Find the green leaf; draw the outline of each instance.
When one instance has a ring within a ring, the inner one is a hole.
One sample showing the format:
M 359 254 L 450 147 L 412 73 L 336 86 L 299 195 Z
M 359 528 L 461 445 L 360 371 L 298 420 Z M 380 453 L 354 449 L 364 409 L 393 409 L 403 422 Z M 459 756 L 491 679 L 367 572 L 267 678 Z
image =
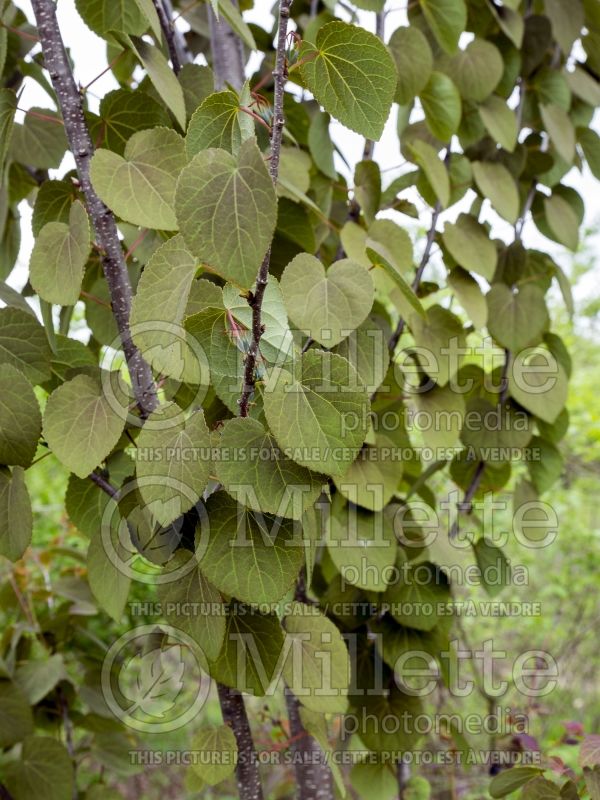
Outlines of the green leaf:
M 511 793 L 542 773 L 541 768 L 531 767 L 521 767 L 517 766 L 507 770 L 503 771 L 494 776 L 489 786 L 489 792 L 493 798 L 501 798 Z
M 544 124 L 548 132 L 551 141 L 554 147 L 562 159 L 570 165 L 575 157 L 575 129 L 571 120 L 567 112 L 559 106 L 554 104 L 548 105 L 540 104 L 540 113 Z
M 126 605 L 131 584 L 131 576 L 121 567 L 131 561 L 131 550 L 125 547 L 119 536 L 121 519 L 113 499 L 109 498 L 108 505 L 112 506 L 112 511 L 106 513 L 100 528 L 96 530 L 90 541 L 87 554 L 87 577 L 90 589 L 101 608 L 116 622 L 120 622 Z M 105 541 L 107 533 L 110 538 L 109 542 Z M 110 525 L 110 531 L 105 529 Z
M 304 83 L 324 109 L 348 128 L 370 139 L 379 140 L 388 117 L 395 92 L 397 79 L 395 63 L 385 45 L 373 34 L 361 28 L 339 21 L 333 21 L 319 28 L 314 44 L 304 39 L 299 51 L 300 71 Z
M 379 167 L 372 159 L 359 161 L 356 165 L 354 175 L 354 192 L 355 198 L 359 205 L 368 224 L 371 224 L 380 208 L 381 196 L 381 175 Z
M 564 368 L 546 348 L 537 348 L 535 352 L 527 351 L 516 354 L 509 376 L 510 394 L 519 404 L 542 420 L 550 424 L 554 422 L 564 407 L 567 399 L 568 387 L 568 379 Z
M 176 198 L 176 215 L 185 241 L 191 252 L 223 277 L 247 289 L 253 284 L 274 232 L 276 220 L 276 198 L 272 182 L 255 141 L 251 139 L 242 144 L 237 159 L 225 150 L 213 149 L 201 151 L 182 172 L 177 185 Z
M 211 69 L 208 66 L 189 63 L 183 65 L 178 75 L 178 79 L 183 89 L 187 114 L 189 118 L 207 96 L 214 92 L 214 76 Z
M 572 0 L 567 4 L 558 0 L 545 0 L 545 13 L 549 18 L 552 24 L 553 35 L 566 56 L 568 56 L 575 41 L 580 38 L 582 29 L 585 24 L 584 4 L 579 0 Z
M 47 338 L 44 330 L 35 317 L 19 308 L 7 307 L 0 310 L 0 364 L 8 363 L 22 372 L 34 384 L 42 383 L 50 379 L 51 375 L 50 366 L 51 353 Z
M 451 78 L 441 72 L 433 71 L 427 84 L 420 94 L 420 98 L 428 127 L 433 135 L 441 141 L 447 142 L 458 129 L 462 113 L 462 106 L 459 92 Z
M 84 271 L 91 248 L 91 235 L 88 215 L 82 203 L 77 200 L 71 205 L 68 225 L 62 222 L 49 222 L 40 231 L 35 242 L 30 261 L 30 280 L 33 288 L 46 302 L 66 306 L 75 304 L 79 298 Z
M 350 660 L 346 646 L 339 631 L 331 621 L 314 607 L 303 603 L 295 602 L 290 605 L 289 613 L 282 619 L 287 641 L 291 646 L 283 666 L 282 674 L 287 685 L 306 708 L 323 713 L 343 713 L 347 707 L 347 694 L 350 682 Z
M 515 112 L 510 108 L 502 98 L 497 95 L 490 95 L 479 108 L 479 113 L 484 124 L 489 133 L 498 143 L 501 147 L 510 152 L 513 152 L 516 146 L 518 135 L 518 125 Z
M 160 524 L 166 526 L 188 510 L 197 502 L 207 485 L 210 474 L 210 436 L 202 410 L 195 411 L 186 421 L 181 420 L 181 410 L 173 403 L 158 408 L 150 415 L 137 440 L 137 463 L 136 472 L 140 494 L 148 509 Z
M 199 528 L 196 535 L 196 546 L 201 570 L 219 590 L 246 603 L 264 604 L 277 603 L 293 585 L 304 560 L 304 548 L 299 526 L 294 522 L 252 511 L 239 504 L 223 491 L 210 496 L 207 506 L 210 531 Z
M 248 103 L 251 98 L 243 100 L 231 88 L 223 91 L 209 95 L 200 105 L 191 117 L 186 136 L 186 149 L 190 159 L 201 151 L 211 148 L 220 148 L 233 154 L 237 153 L 243 141 L 254 135 L 254 123 L 252 117 L 241 110 L 241 106 Z
M 157 12 L 152 0 L 135 0 L 139 10 L 145 18 L 147 22 L 150 26 L 155 37 L 160 41 L 162 33 L 160 22 Z
M 20 559 L 31 542 L 32 530 L 32 513 L 31 504 L 24 478 L 24 470 L 16 465 L 11 472 L 5 467 L 0 467 L 0 554 L 14 562 Z
M 121 413 L 116 413 L 97 381 L 86 375 L 78 375 L 55 390 L 49 397 L 45 407 L 43 433 L 52 451 L 69 469 L 81 478 L 86 477 L 110 452 L 120 438 L 124 426 L 125 416 L 125 409 L 120 409 Z
M 504 63 L 500 52 L 492 43 L 482 39 L 475 38 L 461 51 L 451 59 L 447 59 L 442 62 L 444 71 L 450 76 L 464 99 L 481 102 L 487 98 L 494 90 L 502 78 L 504 70 Z
M 489 540 L 482 538 L 477 541 L 474 545 L 475 554 L 482 577 L 482 583 L 489 596 L 494 597 L 501 592 L 504 587 L 511 584 L 511 575 L 510 562 L 506 557 L 500 547 L 496 546 Z
M 367 395 L 350 363 L 340 356 L 318 350 L 310 350 L 299 359 L 296 374 L 275 367 L 265 388 L 264 399 L 265 417 L 280 447 L 289 448 L 288 453 L 297 463 L 331 476 L 342 475 L 357 455 L 366 435 L 369 404 Z
M 384 263 L 391 271 L 393 278 L 398 274 L 404 275 L 411 270 L 413 263 L 413 248 L 411 240 L 407 232 L 390 219 L 380 219 L 373 222 L 369 228 L 366 243 L 367 253 L 374 263 Z
M 557 194 L 554 194 L 549 197 L 544 197 L 544 211 L 547 222 L 558 241 L 573 251 L 577 250 L 579 242 L 579 220 L 575 212 L 572 207 L 564 198 Z
M 336 495 L 331 506 L 330 530 L 327 539 L 328 553 L 344 581 L 363 589 L 375 592 L 384 592 L 393 576 L 393 567 L 396 561 L 397 544 L 392 523 L 383 512 L 369 512 L 344 500 L 341 495 Z
M 194 734 L 191 743 L 193 750 L 210 755 L 192 763 L 192 768 L 206 784 L 213 786 L 224 780 L 234 772 L 237 761 L 238 751 L 235 734 L 229 725 L 224 724 L 219 726 L 215 725 L 203 727 Z
M 400 482 L 402 475 L 402 462 L 393 456 L 398 450 L 397 444 L 391 436 L 384 433 L 377 432 L 373 443 L 365 443 L 358 456 L 343 476 L 335 478 L 335 484 L 341 495 L 351 502 L 371 511 L 381 511 L 392 498 Z
M 600 105 L 600 85 L 596 79 L 585 70 L 576 65 L 574 69 L 565 73 L 566 80 L 571 91 L 574 95 L 590 105 L 595 106 Z
M 415 161 L 421 168 L 430 185 L 441 204 L 445 208 L 449 205 L 450 199 L 450 181 L 446 167 L 439 157 L 435 149 L 429 144 L 422 140 L 415 140 L 410 146 Z
M 394 31 L 389 41 L 389 48 L 396 63 L 398 78 L 395 97 L 395 101 L 402 105 L 407 105 L 425 88 L 433 69 L 433 56 L 428 41 L 424 35 L 417 27 L 401 27 Z
M 493 285 L 487 295 L 488 313 L 488 328 L 490 333 L 499 344 L 516 353 L 527 347 L 538 343 L 549 323 L 543 290 L 533 284 L 524 284 L 517 293 L 503 283 Z
M 359 797 L 368 797 L 372 800 L 393 800 L 397 797 L 398 787 L 397 779 L 389 765 L 364 762 L 359 762 L 353 765 L 350 774 L 350 780 L 352 785 Z
M 110 0 L 76 0 L 76 6 L 77 10 L 86 24 L 92 31 L 100 36 L 113 32 L 142 35 L 148 26 L 148 21 L 141 12 L 136 2 L 126 2 Z
M 71 208 L 76 195 L 72 180 L 47 180 L 40 186 L 36 198 L 32 218 L 32 231 L 36 238 L 44 226 L 51 222 L 60 222 L 68 225 Z
M 65 508 L 70 521 L 75 527 L 87 537 L 92 538 L 100 531 L 103 515 L 110 500 L 109 496 L 88 478 L 82 479 L 72 474 L 69 478 L 65 500 Z
M 28 467 L 34 458 L 41 430 L 41 415 L 37 399 L 30 383 L 24 375 L 12 365 L 6 363 L 0 365 L 0 464 Z
M 3 176 L 6 157 L 10 147 L 12 137 L 14 118 L 17 106 L 17 98 L 16 94 L 13 90 L 12 89 L 0 89 L 0 184 L 3 184 Z
M 600 179 L 600 136 L 594 130 L 587 128 L 577 128 L 577 138 L 591 172 L 596 179 Z
M 99 116 L 91 130 L 92 135 L 97 147 L 102 146 L 120 155 L 124 153 L 127 142 L 134 134 L 140 131 L 157 127 L 170 127 L 170 119 L 166 110 L 155 100 L 147 94 L 139 90 L 117 89 L 106 94 L 100 103 Z
M 223 648 L 218 659 L 211 664 L 211 676 L 226 685 L 257 696 L 263 696 L 276 674 L 283 645 L 283 633 L 278 617 L 274 614 L 259 613 L 257 609 L 245 609 L 243 605 L 231 603 L 227 618 L 227 624 Z
M 320 495 L 325 478 L 304 468 L 290 459 L 278 448 L 272 435 L 268 433 L 260 422 L 247 418 L 238 418 L 224 422 L 218 449 L 219 453 L 216 469 L 217 478 L 226 490 L 239 502 L 248 506 L 256 511 L 300 519 L 307 508 L 311 507 Z
M 499 163 L 477 161 L 472 164 L 474 177 L 478 187 L 483 196 L 489 199 L 497 213 L 510 223 L 514 224 L 518 218 L 520 203 L 518 190 L 514 179 L 505 166 Z
M 415 394 L 413 403 L 417 411 L 422 413 L 417 419 L 425 421 L 417 426 L 423 437 L 425 444 L 433 449 L 453 447 L 458 441 L 465 413 L 465 402 L 463 396 L 455 392 L 451 385 L 441 386 L 436 384 L 432 389 Z
M 459 39 L 466 26 L 467 20 L 467 9 L 464 0 L 420 0 L 420 6 L 427 21 L 438 42 L 444 50 L 451 54 L 457 51 Z
M 438 305 L 434 305 L 427 310 L 425 318 L 413 315 L 408 319 L 417 346 L 422 349 L 425 362 L 422 366 L 427 375 L 434 378 L 440 386 L 445 386 L 459 368 L 461 359 L 460 350 L 465 346 L 465 335 L 462 325 L 456 316 Z
M 5 784 L 14 800 L 69 800 L 73 796 L 74 776 L 73 763 L 65 747 L 54 738 L 45 736 L 28 736 L 23 743 L 20 759 L 7 766 L 6 771 Z
M 476 329 L 481 329 L 486 326 L 488 312 L 486 299 L 481 290 L 477 281 L 466 271 L 459 267 L 452 270 L 448 277 L 448 284 L 455 294 L 458 300 Z
M 60 681 L 68 679 L 62 654 L 57 653 L 50 656 L 46 654 L 43 658 L 31 660 L 19 665 L 15 671 L 14 678 L 15 682 L 20 688 L 32 705 L 39 703 L 49 692 L 53 690 Z
M 313 117 L 310 124 L 308 135 L 308 144 L 310 153 L 314 162 L 324 175 L 335 181 L 337 175 L 334 160 L 334 146 L 330 136 L 329 125 L 330 127 L 330 116 L 322 112 L 317 112 Z
M 155 128 L 136 133 L 128 140 L 123 157 L 108 150 L 98 149 L 90 162 L 90 176 L 95 189 L 102 200 L 123 220 L 145 227 L 167 230 L 177 230 L 177 222 L 174 210 L 176 182 L 179 174 L 187 162 L 184 139 L 174 131 L 166 128 Z
M 439 622 L 444 604 L 448 603 L 452 597 L 449 586 L 444 577 L 444 573 L 438 567 L 426 562 L 416 566 L 408 565 L 407 569 L 401 571 L 396 583 L 389 586 L 383 597 L 384 602 L 391 604 L 390 613 L 397 622 L 408 627 L 423 631 L 431 631 Z
M 163 101 L 173 114 L 181 130 L 185 130 L 187 119 L 184 96 L 182 87 L 161 50 L 140 38 L 132 36 L 131 40 L 135 52 L 146 71 L 154 87 Z
M 388 346 L 388 332 L 379 319 L 368 317 L 364 322 L 335 348 L 334 352 L 346 358 L 355 369 L 361 381 L 365 386 L 369 394 L 374 393 L 384 380 L 389 365 L 390 357 Z
M 188 569 L 187 564 L 191 560 L 195 560 L 194 554 L 184 550 L 178 550 L 169 561 L 169 572 L 182 571 L 178 580 L 159 584 L 158 591 L 164 617 L 168 623 L 190 635 L 199 645 L 207 659 L 213 660 L 218 657 L 224 641 L 226 625 L 225 606 L 220 592 L 207 580 L 195 562 L 192 569 Z
M 347 336 L 365 320 L 372 307 L 374 290 L 371 276 L 363 267 L 347 259 L 335 262 L 327 271 L 318 259 L 308 254 L 299 254 L 286 267 L 281 278 L 281 288 L 290 320 L 312 338 L 327 347 L 334 347 Z
M 57 169 L 60 165 L 68 146 L 62 121 L 54 110 L 36 107 L 29 109 L 23 124 L 14 124 L 10 149 L 10 156 L 14 160 L 34 168 L 43 169 Z
M 154 252 L 142 273 L 132 305 L 130 324 L 133 340 L 155 371 L 197 385 L 209 385 L 209 372 L 206 359 L 182 326 L 191 286 L 199 266 L 197 260 L 186 247 L 181 234 L 168 240 Z
M 463 213 L 459 215 L 455 223 L 446 223 L 443 234 L 443 243 L 457 263 L 467 270 L 478 274 L 491 281 L 495 273 L 497 261 L 497 250 L 488 230 L 471 215 Z
M 4 750 L 21 741 L 33 732 L 33 717 L 29 702 L 18 686 L 11 681 L 2 679 L 0 683 L 0 745 Z

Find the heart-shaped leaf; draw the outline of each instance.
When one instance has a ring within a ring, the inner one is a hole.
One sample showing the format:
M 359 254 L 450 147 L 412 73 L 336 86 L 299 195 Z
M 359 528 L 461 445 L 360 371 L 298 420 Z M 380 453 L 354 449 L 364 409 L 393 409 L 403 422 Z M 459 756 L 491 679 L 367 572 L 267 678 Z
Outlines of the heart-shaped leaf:
M 320 495 L 325 478 L 297 464 L 280 451 L 272 435 L 268 433 L 260 422 L 246 417 L 225 421 L 219 444 L 216 471 L 217 477 L 227 491 L 238 501 L 257 511 L 272 513 L 278 516 L 300 519 L 305 510 L 314 504 Z
M 178 230 L 174 209 L 176 181 L 187 160 L 184 139 L 172 129 L 158 127 L 136 133 L 128 140 L 123 156 L 105 149 L 97 150 L 91 161 L 90 176 L 94 187 L 99 196 L 118 217 L 135 225 L 164 230 Z
M 61 222 L 50 222 L 45 225 L 37 236 L 30 260 L 30 279 L 33 289 L 47 302 L 62 305 L 74 305 L 79 298 L 84 270 L 91 249 L 90 227 L 87 213 L 81 202 L 77 200 L 71 205 L 68 224 Z
M 287 265 L 281 278 L 281 286 L 287 310 L 292 322 L 317 342 L 327 347 L 333 347 L 345 338 L 365 320 L 372 307 L 374 290 L 371 276 L 363 267 L 347 259 L 336 262 L 327 271 L 318 259 L 308 254 L 299 254 Z
M 63 384 L 50 395 L 45 407 L 43 433 L 52 451 L 70 470 L 80 477 L 86 477 L 110 452 L 117 442 L 123 429 L 126 416 L 125 409 L 117 413 L 103 394 L 99 383 L 87 375 L 79 375 Z
M 333 21 L 319 28 L 314 44 L 306 40 L 302 42 L 299 55 L 301 63 L 300 71 L 305 84 L 325 110 L 347 127 L 368 138 L 379 140 L 390 111 L 397 84 L 396 66 L 388 50 L 378 37 L 363 29 L 341 21 Z
M 543 290 L 532 284 L 524 284 L 517 293 L 504 284 L 494 284 L 487 295 L 488 313 L 488 328 L 490 333 L 498 343 L 516 353 L 526 347 L 538 343 L 548 323 L 548 314 L 545 303 Z
M 284 369 L 274 368 L 264 391 L 264 404 L 266 420 L 278 443 L 294 461 L 309 468 L 332 476 L 342 475 L 357 455 L 366 437 L 370 407 L 367 394 L 351 364 L 340 355 L 311 349 L 299 361 L 295 375 Z
M 249 289 L 255 281 L 259 267 L 270 243 L 275 228 L 277 209 L 275 192 L 261 153 L 254 139 L 249 139 L 241 145 L 237 159 L 225 150 L 209 149 L 199 152 L 182 172 L 177 185 L 176 198 L 176 213 L 181 232 L 190 251 L 220 275 L 245 289 Z
M 30 383 L 22 373 L 10 364 L 0 364 L 0 464 L 11 465 L 30 466 L 35 454 L 41 430 L 41 415 L 37 399 Z

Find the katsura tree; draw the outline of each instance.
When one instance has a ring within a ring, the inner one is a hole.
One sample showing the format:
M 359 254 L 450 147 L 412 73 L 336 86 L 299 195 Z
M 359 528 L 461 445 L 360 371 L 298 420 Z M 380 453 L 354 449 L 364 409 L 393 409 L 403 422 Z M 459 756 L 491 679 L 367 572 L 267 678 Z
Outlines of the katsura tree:
M 575 185 L 585 165 L 600 178 L 600 139 L 590 125 L 600 98 L 600 4 L 595 0 L 413 0 L 387 17 L 383 0 L 344 3 L 280 0 L 264 27 L 246 22 L 234 1 L 75 0 L 83 22 L 106 43 L 106 62 L 117 87 L 96 102 L 89 86 L 78 86 L 53 0 L 31 0 L 32 19 L 11 0 L 0 0 L 0 233 L 0 553 L 16 563 L 36 544 L 27 474 L 45 454 L 70 472 L 65 513 L 90 543 L 78 573 L 86 582 L 85 604 L 127 637 L 142 628 L 137 654 L 91 665 L 79 637 L 82 597 L 62 596 L 59 615 L 34 618 L 35 645 L 14 625 L 2 640 L 0 691 L 2 798 L 113 797 L 110 770 L 98 784 L 80 766 L 91 738 L 192 726 L 173 710 L 186 681 L 177 659 L 192 651 L 218 688 L 223 724 L 194 726 L 193 749 L 212 756 L 188 769 L 189 795 L 236 775 L 240 798 L 262 798 L 261 778 L 284 767 L 259 765 L 245 699 L 277 689 L 285 694 L 298 797 L 327 798 L 352 790 L 364 797 L 403 795 L 408 778 L 401 755 L 425 748 L 422 727 L 413 723 L 431 707 L 410 678 L 425 671 L 442 701 L 452 691 L 453 573 L 453 549 L 494 596 L 512 579 L 482 499 L 514 494 L 515 532 L 526 543 L 546 541 L 557 524 L 541 496 L 560 477 L 570 359 L 548 313 L 547 296 L 557 286 L 571 309 L 568 279 L 550 253 L 576 249 L 585 207 Z M 29 203 L 34 241 L 24 290 L 10 286 L 21 236 L 19 207 Z M 330 758 L 339 726 L 356 734 L 351 747 L 362 754 L 349 772 Z M 52 668 L 60 646 L 77 652 L 86 681 Z M 47 107 L 19 108 L 22 87 L 33 80 L 47 93 Z M 130 612 L 133 603 L 161 602 L 162 616 L 140 627 Z M 365 138 L 358 164 L 345 146 L 347 129 Z M 442 732 L 455 750 L 466 742 L 451 725 Z M 386 126 L 395 126 L 395 143 L 377 147 Z M 486 579 L 486 568 L 502 565 L 500 583 Z

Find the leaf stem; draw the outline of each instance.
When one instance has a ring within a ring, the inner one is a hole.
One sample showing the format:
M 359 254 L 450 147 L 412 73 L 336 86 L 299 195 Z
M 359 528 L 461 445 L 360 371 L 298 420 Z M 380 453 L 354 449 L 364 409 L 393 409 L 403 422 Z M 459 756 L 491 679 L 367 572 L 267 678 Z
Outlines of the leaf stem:
M 94 149 L 85 118 L 81 95 L 76 85 L 70 63 L 66 53 L 56 15 L 56 8 L 53 0 L 31 0 L 36 20 L 46 67 L 49 72 L 64 122 L 66 135 L 75 160 L 80 183 L 102 256 L 102 265 L 109 289 L 113 313 L 116 321 L 130 375 L 134 393 L 142 416 L 146 416 L 158 405 L 153 377 L 150 368 L 133 342 L 129 325 L 132 294 L 131 285 L 114 216 L 97 195 L 90 180 L 90 164 Z

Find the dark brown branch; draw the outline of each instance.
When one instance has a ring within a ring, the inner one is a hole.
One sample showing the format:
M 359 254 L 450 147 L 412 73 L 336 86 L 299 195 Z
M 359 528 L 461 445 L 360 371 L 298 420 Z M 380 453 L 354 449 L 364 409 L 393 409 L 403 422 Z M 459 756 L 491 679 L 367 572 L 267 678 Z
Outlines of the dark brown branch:
M 412 289 L 416 292 L 421 282 L 422 276 L 431 256 L 431 251 L 435 240 L 436 228 L 439 216 L 442 209 L 439 200 L 434 207 L 430 228 L 428 232 L 425 249 L 412 283 Z M 389 341 L 388 346 L 391 354 L 393 355 L 394 351 L 403 332 L 405 325 L 405 319 L 401 317 Z
M 215 90 L 222 90 L 227 83 L 237 90 L 242 89 L 245 79 L 243 43 L 222 16 L 218 20 L 210 5 L 208 11 L 212 56 L 212 66 L 215 77 Z M 237 6 L 236 0 L 231 1 Z
M 132 291 L 114 216 L 97 195 L 90 181 L 90 163 L 94 149 L 84 115 L 82 97 L 76 85 L 57 21 L 55 3 L 51 0 L 31 0 L 37 25 L 46 67 L 50 75 L 64 123 L 66 135 L 76 163 L 80 185 L 84 194 L 88 213 L 92 222 L 98 246 L 102 254 L 102 264 L 110 293 L 112 310 L 116 321 L 131 378 L 134 393 L 142 415 L 146 416 L 157 406 L 156 391 L 151 370 L 132 341 L 129 323 Z
M 333 796 L 332 774 L 330 769 L 325 762 L 325 758 L 322 750 L 314 738 L 305 731 L 300 715 L 300 702 L 290 690 L 286 688 L 285 693 L 291 737 L 290 747 L 294 757 L 294 764 L 297 786 L 296 800 L 330 800 Z
M 235 735 L 238 749 L 238 762 L 236 766 L 236 777 L 240 800 L 262 800 L 263 796 L 258 767 L 258 762 L 251 731 L 242 696 L 238 690 L 232 689 L 221 684 L 217 684 L 219 698 L 224 722 L 231 727 Z
M 176 44 L 174 26 L 171 15 L 168 13 L 163 0 L 152 0 L 157 13 L 161 28 L 167 47 L 173 70 L 176 75 L 181 71 L 181 62 Z
M 287 76 L 286 45 L 287 30 L 292 0 L 280 0 L 276 61 L 273 73 L 274 79 L 274 93 L 273 116 L 271 136 L 271 154 L 269 164 L 269 170 L 274 186 L 277 182 L 283 129 L 285 121 L 283 113 L 284 89 Z M 262 315 L 262 304 L 268 280 L 271 252 L 270 246 L 258 272 L 255 291 L 249 301 L 252 308 L 252 340 L 247 353 L 244 372 L 244 383 L 239 405 L 241 417 L 248 416 L 250 398 L 254 390 L 256 364 L 259 353 L 260 340 L 263 332 Z
M 92 472 L 88 477 L 103 491 L 111 497 L 114 498 L 119 492 L 104 478 L 96 472 Z
M 13 796 L 11 794 L 8 790 L 4 785 L 5 784 L 0 783 L 0 800 L 14 800 Z

